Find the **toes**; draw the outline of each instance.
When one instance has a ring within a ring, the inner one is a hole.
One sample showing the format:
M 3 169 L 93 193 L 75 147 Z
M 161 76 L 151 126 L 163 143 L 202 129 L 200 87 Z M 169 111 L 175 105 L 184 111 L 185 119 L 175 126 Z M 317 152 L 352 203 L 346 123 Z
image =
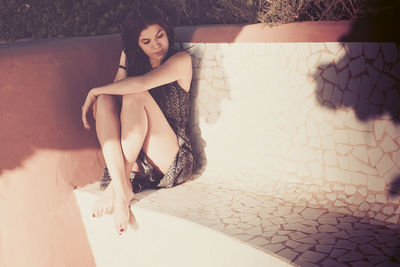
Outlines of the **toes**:
M 116 230 L 119 235 L 121 235 L 124 231 L 121 224 L 117 224 L 116 226 Z
M 98 210 L 96 209 L 95 208 L 92 212 L 92 217 L 94 218 L 98 216 Z
M 112 206 L 108 206 L 106 209 L 106 213 L 108 214 L 112 214 L 113 212 L 113 207 Z
M 120 235 L 121 235 L 127 231 L 127 227 L 126 223 L 122 222 L 117 223 L 115 224 L 117 233 Z
M 100 217 L 106 214 L 112 214 L 113 212 L 113 207 L 112 205 L 110 206 L 106 206 L 102 208 L 96 208 L 96 209 L 92 211 L 92 217 Z
M 120 235 L 126 231 L 126 226 L 120 225 L 119 232 Z
M 115 225 L 114 223 L 117 233 L 120 235 L 126 232 L 128 223 L 130 220 L 130 211 L 127 207 L 125 203 L 123 203 L 122 206 L 118 205 L 114 207 L 114 219 Z

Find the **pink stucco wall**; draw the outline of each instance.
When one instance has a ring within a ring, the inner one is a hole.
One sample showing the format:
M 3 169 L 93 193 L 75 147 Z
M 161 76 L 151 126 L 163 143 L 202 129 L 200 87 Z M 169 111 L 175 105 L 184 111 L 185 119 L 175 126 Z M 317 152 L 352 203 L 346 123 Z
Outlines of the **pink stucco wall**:
M 76 202 L 73 193 L 73 187 L 87 184 L 94 181 L 99 175 L 102 159 L 94 132 L 84 131 L 81 125 L 81 105 L 86 93 L 91 87 L 112 81 L 118 58 L 119 50 L 118 40 L 113 35 L 98 38 L 89 38 L 37 41 L 12 44 L 0 47 L 0 104 L 2 111 L 0 117 L 1 124 L 0 137 L 1 142 L 0 167 L 0 266 L 95 266 Z

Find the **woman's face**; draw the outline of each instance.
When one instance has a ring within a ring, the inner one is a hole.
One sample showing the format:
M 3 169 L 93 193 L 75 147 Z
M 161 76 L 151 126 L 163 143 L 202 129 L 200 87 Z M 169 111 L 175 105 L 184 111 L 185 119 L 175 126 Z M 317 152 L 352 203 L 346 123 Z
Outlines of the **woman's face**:
M 161 62 L 161 61 L 167 54 L 169 48 L 169 44 L 167 35 L 165 30 L 157 24 L 154 24 L 149 26 L 141 32 L 138 41 L 139 46 L 149 58 L 153 61 Z

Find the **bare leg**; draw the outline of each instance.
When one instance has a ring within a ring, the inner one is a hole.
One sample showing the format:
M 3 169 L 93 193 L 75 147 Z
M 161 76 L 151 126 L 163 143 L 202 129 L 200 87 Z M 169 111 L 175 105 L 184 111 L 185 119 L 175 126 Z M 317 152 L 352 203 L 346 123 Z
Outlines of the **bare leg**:
M 96 215 L 101 215 L 105 212 L 109 213 L 113 209 L 115 214 L 114 216 L 115 226 L 118 232 L 122 229 L 125 230 L 130 217 L 128 205 L 133 196 L 132 188 L 128 178 L 139 153 L 141 148 L 154 163 L 155 162 L 159 169 L 165 173 L 170 165 L 178 150 L 177 138 L 157 104 L 148 92 L 123 96 L 123 101 L 120 116 L 118 106 L 111 96 L 104 95 L 99 97 L 97 101 L 96 128 L 98 136 L 109 171 L 112 181 L 104 194 L 99 200 L 99 206 L 103 207 L 94 211 Z
M 96 102 L 97 107 L 96 118 L 96 130 L 99 141 L 102 147 L 103 152 L 111 177 L 117 176 L 125 172 L 124 165 L 120 143 L 120 122 L 119 118 L 120 110 L 120 106 L 115 97 L 107 95 L 100 95 Z M 96 202 L 93 212 L 93 216 L 100 216 L 104 213 L 111 213 L 113 210 L 113 204 L 114 192 L 111 183 L 102 195 Z
M 136 94 L 129 97 L 123 97 L 120 119 L 121 125 L 121 137 L 120 142 L 123 153 L 125 170 L 125 175 L 112 180 L 111 184 L 114 188 L 114 221 L 117 231 L 125 231 L 128 222 L 130 218 L 129 209 L 129 203 L 133 196 L 132 187 L 129 179 L 129 174 L 132 169 L 133 168 L 146 136 L 148 127 L 148 121 L 142 100 L 141 94 Z
M 125 177 L 129 177 L 129 173 L 133 165 L 136 160 L 141 149 L 148 155 L 151 160 L 155 162 L 160 170 L 165 173 L 173 160 L 179 148 L 175 134 L 168 123 L 159 107 L 147 91 L 142 93 L 127 95 L 123 96 L 121 112 L 121 143 L 127 172 Z M 114 206 L 115 204 L 114 216 L 115 226 L 120 229 L 125 229 L 129 218 L 129 211 L 127 199 L 120 193 L 114 194 Z
M 145 110 L 148 118 L 148 129 L 146 137 L 144 141 L 142 149 L 147 156 L 158 168 L 161 172 L 165 174 L 170 166 L 179 149 L 177 137 L 165 117 L 158 105 L 148 92 L 146 92 Z
M 114 196 L 113 192 L 112 187 L 110 184 L 104 191 L 101 196 L 99 196 L 97 200 L 93 209 L 93 213 L 92 216 L 95 217 L 99 217 L 105 214 L 109 215 L 113 214 L 114 208 Z M 132 167 L 132 171 L 139 172 L 141 171 L 141 169 L 138 164 L 139 163 L 134 163 L 134 166 Z

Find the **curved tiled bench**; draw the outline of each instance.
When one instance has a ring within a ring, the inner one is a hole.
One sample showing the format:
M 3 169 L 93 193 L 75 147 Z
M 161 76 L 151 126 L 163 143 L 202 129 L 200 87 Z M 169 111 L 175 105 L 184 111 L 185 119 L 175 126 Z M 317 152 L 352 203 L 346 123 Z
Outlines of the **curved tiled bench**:
M 356 36 L 358 43 L 347 42 L 353 33 L 350 22 L 326 23 L 294 23 L 275 28 L 264 28 L 259 25 L 187 28 L 177 28 L 177 38 L 192 55 L 194 71 L 192 94 L 191 130 L 194 148 L 198 157 L 196 174 L 193 180 L 175 188 L 141 193 L 135 206 L 154 209 L 206 225 L 305 266 L 368 261 L 381 264 L 398 254 L 396 232 L 399 228 L 399 195 L 400 156 L 399 99 L 399 45 Z M 0 225 L 0 229 L 11 229 L 0 233 L 4 240 L 25 240 L 30 228 L 16 227 L 22 216 L 27 216 L 34 223 L 43 218 L 51 218 L 55 223 L 35 231 L 61 247 L 65 246 L 60 237 L 48 234 L 64 224 L 67 217 L 74 228 L 82 230 L 82 223 L 76 212 L 76 202 L 70 200 L 73 187 L 86 185 L 98 180 L 103 161 L 94 133 L 81 130 L 80 108 L 87 89 L 112 81 L 120 50 L 118 35 L 97 37 L 27 42 L 0 46 L 0 83 L 3 129 L 0 133 L 2 148 L 0 164 L 0 204 L 11 216 Z M 65 251 L 65 262 L 76 265 L 69 255 L 75 255 L 88 266 L 94 265 L 88 246 L 81 245 Z M 12 246 L 4 244 L 0 248 L 12 263 Z M 380 258 L 368 259 L 369 252 L 385 254 Z M 88 243 L 76 234 L 73 242 Z M 27 250 L 35 246 L 34 242 L 24 242 Z M 17 200 L 31 205 L 12 205 Z M 36 211 L 38 202 L 43 208 Z M 356 239 L 360 235 L 367 239 Z
M 225 177 L 241 174 L 260 177 L 262 182 L 271 184 L 284 195 L 295 201 L 326 207 L 330 210 L 361 217 L 368 217 L 393 223 L 399 223 L 400 141 L 400 110 L 399 83 L 400 75 L 399 46 L 394 43 L 277 43 L 187 44 L 194 58 L 195 66 L 194 99 L 193 103 L 197 121 L 193 126 L 194 140 L 206 140 L 205 152 L 208 172 L 214 171 Z M 196 151 L 202 151 L 204 145 L 195 141 Z

